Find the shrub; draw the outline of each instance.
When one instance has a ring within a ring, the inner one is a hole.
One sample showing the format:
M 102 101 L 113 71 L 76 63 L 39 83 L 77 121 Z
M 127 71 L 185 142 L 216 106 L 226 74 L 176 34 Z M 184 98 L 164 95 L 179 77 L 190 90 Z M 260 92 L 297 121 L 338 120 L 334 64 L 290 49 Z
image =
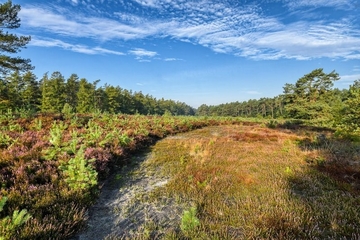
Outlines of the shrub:
M 196 213 L 197 215 L 197 211 L 196 207 L 192 207 L 188 210 L 185 210 L 183 213 L 180 227 L 182 231 L 185 235 L 187 235 L 192 231 L 196 229 L 200 224 L 200 220 L 197 218 Z
M 95 159 L 86 160 L 84 152 L 84 145 L 78 151 L 74 157 L 70 159 L 68 163 L 61 166 L 60 165 L 60 169 L 64 171 L 63 172 L 65 176 L 65 181 L 71 189 L 78 190 L 88 190 L 97 185 L 97 174 L 96 170 L 92 167 L 91 163 L 95 161 Z
M 26 209 L 24 209 L 20 211 L 19 210 L 15 210 L 12 215 L 12 217 L 8 216 L 0 220 L 0 240 L 12 239 L 12 235 L 13 235 L 17 228 L 24 224 L 26 222 L 31 218 L 31 217 L 30 213 L 29 215 Z M 7 200 L 7 197 L 2 197 L 0 201 L 0 212 L 2 211 L 5 204 Z

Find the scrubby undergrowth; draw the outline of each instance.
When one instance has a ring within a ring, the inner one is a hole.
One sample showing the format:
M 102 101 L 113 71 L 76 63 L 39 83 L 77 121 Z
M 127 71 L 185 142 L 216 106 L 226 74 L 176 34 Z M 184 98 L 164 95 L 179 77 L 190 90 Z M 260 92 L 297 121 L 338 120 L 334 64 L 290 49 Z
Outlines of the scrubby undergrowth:
M 32 118 L 17 118 L 11 115 L 5 115 L 1 117 L 0 154 L 0 201 L 0 236 L 6 239 L 67 239 L 86 226 L 87 210 L 97 200 L 103 182 L 112 172 L 116 179 L 129 180 L 129 172 L 145 188 L 136 192 L 136 184 L 122 183 L 122 191 L 129 191 L 133 187 L 134 198 L 127 209 L 119 202 L 113 217 L 122 223 L 122 230 L 109 235 L 116 238 L 161 239 L 263 239 L 338 238 L 355 239 L 360 238 L 360 209 L 359 205 L 360 173 L 359 144 L 334 138 L 331 130 L 303 126 L 299 123 L 287 122 L 281 124 L 271 121 L 267 123 L 246 122 L 235 118 L 219 119 L 183 117 L 98 114 L 100 115 L 42 115 Z M 138 162 L 131 157 L 133 153 L 166 136 L 170 136 L 151 148 L 151 158 L 137 170 L 116 172 L 112 171 Z M 146 210 L 150 208 L 164 210 L 163 215 L 146 215 Z M 132 220 L 121 214 L 127 213 L 133 216 Z M 158 216 L 162 221 L 153 220 L 150 216 Z M 157 179 L 165 179 L 154 182 L 151 173 Z
M 0 237 L 7 239 L 64 239 L 72 235 L 82 227 L 87 217 L 86 210 L 97 198 L 99 191 L 99 183 L 108 176 L 113 168 L 128 164 L 129 154 L 150 145 L 156 140 L 179 132 L 183 132 L 210 125 L 235 123 L 240 121 L 232 119 L 212 120 L 205 118 L 177 117 L 165 116 L 115 115 L 108 114 L 82 115 L 40 115 L 36 117 L 20 118 L 9 113 L 1 116 L 0 125 L 0 198 L 7 200 L 0 209 Z M 19 210 L 26 210 L 31 217 L 22 219 L 7 218 Z M 13 224 L 15 220 L 22 224 Z

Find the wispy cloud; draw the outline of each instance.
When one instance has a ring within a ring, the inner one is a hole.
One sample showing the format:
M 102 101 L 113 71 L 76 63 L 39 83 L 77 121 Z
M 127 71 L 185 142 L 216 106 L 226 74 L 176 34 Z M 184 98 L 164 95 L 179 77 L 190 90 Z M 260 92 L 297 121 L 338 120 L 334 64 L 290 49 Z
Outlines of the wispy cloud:
M 129 53 L 138 57 L 153 57 L 159 54 L 157 54 L 157 53 L 153 51 L 149 51 L 141 48 L 136 48 L 134 49 L 129 51 Z
M 150 38 L 161 38 L 168 37 L 201 45 L 209 48 L 216 52 L 230 54 L 253 59 L 279 59 L 284 58 L 301 60 L 325 57 L 334 59 L 338 58 L 347 59 L 360 59 L 360 31 L 350 15 L 333 20 L 321 19 L 314 21 L 294 21 L 285 24 L 282 18 L 264 14 L 263 10 L 254 3 L 249 5 L 233 3 L 207 0 L 192 1 L 172 0 L 131 0 L 117 2 L 122 10 L 112 11 L 106 15 L 87 16 L 85 10 L 75 12 L 57 7 L 45 7 L 41 5 L 25 5 L 20 13 L 23 25 L 39 36 L 43 36 L 47 34 L 57 35 L 59 39 L 65 36 L 72 39 L 85 38 L 98 42 L 113 41 L 126 41 Z M 283 0 L 284 5 L 293 9 L 310 6 L 315 7 L 343 7 L 353 3 L 353 0 Z M 116 51 L 96 49 L 80 45 L 69 45 L 61 41 L 48 44 L 66 49 L 90 54 L 101 53 L 116 54 Z M 147 61 L 159 53 L 138 48 L 127 51 L 128 53 L 136 56 L 139 60 Z M 74 5 L 81 1 L 70 0 Z M 174 61 L 169 58 L 164 61 Z
M 183 59 L 175 58 L 166 58 L 163 60 L 169 62 L 172 61 L 183 61 Z
M 305 0 L 289 0 L 288 2 L 287 0 L 287 5 L 292 8 L 307 7 L 338 7 L 342 8 L 352 6 L 354 1 L 350 0 Z
M 343 85 L 348 85 L 352 84 L 355 80 L 360 80 L 360 74 L 351 74 L 349 75 L 345 75 L 339 76 L 342 78 L 338 81 Z
M 39 39 L 35 38 L 34 40 L 33 38 L 29 45 L 43 47 L 57 47 L 75 52 L 94 55 L 95 54 L 104 54 L 121 55 L 125 55 L 124 53 L 107 49 L 100 47 L 91 47 L 79 44 L 71 44 L 55 39 Z

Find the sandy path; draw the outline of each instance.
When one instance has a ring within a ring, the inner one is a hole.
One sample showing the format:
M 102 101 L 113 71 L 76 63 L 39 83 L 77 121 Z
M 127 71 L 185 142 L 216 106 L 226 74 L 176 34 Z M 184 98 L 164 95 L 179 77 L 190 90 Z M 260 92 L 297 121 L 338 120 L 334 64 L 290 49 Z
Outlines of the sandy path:
M 144 239 L 148 238 L 155 239 L 159 239 L 163 235 L 165 230 L 179 225 L 182 208 L 176 205 L 172 199 L 165 198 L 160 196 L 156 201 L 148 201 L 149 195 L 155 188 L 163 186 L 168 182 L 167 178 L 160 175 L 160 168 L 156 169 L 147 167 L 147 163 L 152 156 L 152 153 L 143 153 L 133 157 L 131 166 L 126 166 L 107 180 L 102 189 L 98 201 L 89 211 L 89 219 L 87 223 L 87 228 L 73 239 L 83 240 L 100 239 Z

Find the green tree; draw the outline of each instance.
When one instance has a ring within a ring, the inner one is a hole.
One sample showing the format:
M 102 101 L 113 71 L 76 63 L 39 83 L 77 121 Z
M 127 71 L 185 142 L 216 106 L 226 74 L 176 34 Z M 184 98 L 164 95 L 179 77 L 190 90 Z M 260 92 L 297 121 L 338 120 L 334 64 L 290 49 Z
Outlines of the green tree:
M 23 91 L 25 85 L 23 81 L 22 77 L 19 72 L 20 71 L 14 71 L 9 75 L 5 78 L 9 103 L 9 107 L 13 110 L 22 106 L 21 92 Z
M 304 119 L 308 119 L 331 118 L 331 108 L 327 99 L 327 98 L 331 92 L 334 82 L 340 79 L 339 74 L 334 71 L 328 74 L 324 73 L 322 68 L 313 70 L 311 73 L 305 75 L 297 81 L 295 85 L 291 84 L 286 84 L 284 87 L 285 100 L 286 104 L 285 108 L 289 117 L 293 118 Z
M 120 105 L 121 107 L 121 88 L 117 86 L 117 87 L 112 86 L 108 85 L 105 85 L 104 92 L 105 90 L 106 98 L 106 111 L 110 112 L 111 113 L 117 113 L 121 112 Z
M 18 16 L 18 13 L 21 9 L 20 5 L 13 5 L 11 0 L 7 1 L 7 2 L 0 4 L 0 61 L 0 72 L 5 75 L 11 71 L 27 71 L 33 69 L 30 63 L 30 59 L 25 59 L 18 57 L 13 57 L 3 54 L 5 53 L 14 54 L 20 52 L 21 48 L 25 48 L 26 44 L 31 40 L 30 36 L 19 36 L 12 34 L 8 32 L 4 32 L 5 29 L 15 29 L 20 27 L 20 20 Z
M 355 81 L 353 85 L 350 86 L 348 99 L 344 102 L 345 106 L 343 113 L 343 120 L 342 118 L 343 123 L 350 127 L 351 128 L 360 128 L 360 79 Z
M 35 110 L 35 111 L 39 110 L 41 95 L 41 93 L 39 83 L 36 79 L 36 77 L 32 72 L 28 71 L 22 77 L 24 85 L 23 90 L 21 93 L 22 105 L 22 107 L 27 109 L 30 110 Z
M 44 76 L 41 81 L 42 83 L 42 94 L 41 111 L 46 112 L 51 112 L 60 113 L 62 110 L 64 106 L 66 97 L 65 90 L 65 80 L 63 76 L 62 76 L 60 72 L 55 72 L 54 71 L 49 80 L 47 72 Z
M 93 111 L 95 108 L 95 103 L 94 99 L 95 95 L 95 85 L 88 82 L 86 79 L 82 78 L 79 83 L 79 90 L 77 93 L 77 101 L 78 103 L 76 108 L 77 112 L 82 113 L 87 113 Z
M 5 112 L 10 106 L 9 95 L 8 91 L 7 82 L 3 79 L 0 78 L 0 113 L 3 112 Z
M 74 109 L 76 108 L 78 99 L 77 94 L 79 90 L 79 77 L 76 75 L 78 74 L 73 74 L 67 79 L 65 87 L 66 96 L 66 100 L 64 101 L 70 105 L 72 109 Z

